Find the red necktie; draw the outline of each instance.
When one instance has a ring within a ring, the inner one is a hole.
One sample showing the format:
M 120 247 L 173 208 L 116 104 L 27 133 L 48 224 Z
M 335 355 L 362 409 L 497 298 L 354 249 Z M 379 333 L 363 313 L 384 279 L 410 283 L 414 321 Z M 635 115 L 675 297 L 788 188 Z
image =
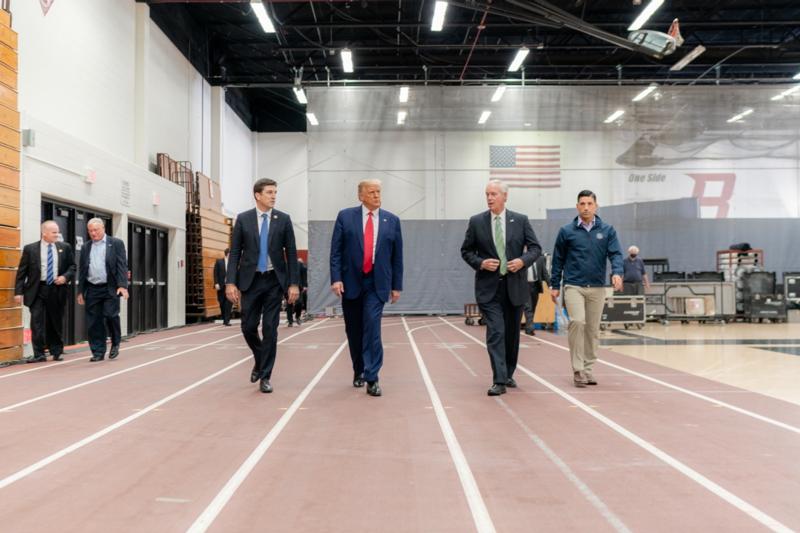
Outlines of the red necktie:
M 373 216 L 372 212 L 368 212 L 368 217 L 365 228 L 364 235 L 364 249 L 363 272 L 364 274 L 368 274 L 372 271 L 373 265 L 373 245 L 374 237 L 373 235 L 374 231 L 372 217 Z

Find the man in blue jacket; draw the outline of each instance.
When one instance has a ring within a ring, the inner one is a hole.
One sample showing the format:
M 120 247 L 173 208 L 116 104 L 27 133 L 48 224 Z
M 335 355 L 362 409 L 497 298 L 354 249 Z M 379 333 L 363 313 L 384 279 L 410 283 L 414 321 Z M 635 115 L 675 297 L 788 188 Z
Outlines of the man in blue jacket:
M 379 373 L 383 360 L 383 350 L 381 338 L 381 320 L 384 306 L 387 302 L 396 303 L 402 290 L 403 266 L 401 224 L 397 216 L 381 208 L 381 182 L 376 179 L 361 181 L 358 186 L 358 195 L 361 205 L 351 208 L 342 209 L 337 216 L 332 237 L 330 257 L 330 268 L 331 290 L 341 298 L 347 336 L 354 372 L 353 386 L 360 387 L 367 383 L 367 395 L 378 397 L 383 393 L 379 384 Z
M 596 353 L 599 339 L 600 323 L 605 300 L 606 261 L 610 260 L 612 267 L 612 283 L 616 291 L 622 290 L 623 256 L 615 229 L 596 216 L 597 205 L 596 196 L 592 191 L 584 190 L 578 194 L 578 216 L 570 223 L 561 228 L 557 237 L 552 259 L 551 294 L 554 301 L 558 299 L 563 278 L 564 304 L 569 315 L 568 339 L 572 363 L 574 384 L 577 388 L 597 384 L 592 372 L 593 365 L 597 358 Z

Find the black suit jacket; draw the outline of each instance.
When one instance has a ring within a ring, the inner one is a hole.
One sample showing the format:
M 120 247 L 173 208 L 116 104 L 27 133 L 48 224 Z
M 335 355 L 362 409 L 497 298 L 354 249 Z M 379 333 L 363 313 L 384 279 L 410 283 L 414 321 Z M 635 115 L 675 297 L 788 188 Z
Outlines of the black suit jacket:
M 29 307 L 35 302 L 41 281 L 41 259 L 40 240 L 24 246 L 16 276 L 15 295 L 23 295 L 24 304 Z M 54 243 L 58 256 L 58 267 L 56 276 L 64 276 L 68 283 L 74 279 L 76 268 L 73 251 L 69 244 L 61 242 Z M 66 301 L 68 284 L 57 286 L 59 298 L 62 304 Z
M 259 229 L 260 222 L 255 208 L 238 214 L 234 227 L 228 265 L 226 283 L 236 285 L 240 291 L 247 291 L 250 287 L 257 271 L 260 242 Z M 286 291 L 290 285 L 298 285 L 299 279 L 296 245 L 292 222 L 288 214 L 273 209 L 269 225 L 268 253 L 270 264 L 274 269 L 282 290 Z
M 219 290 L 225 291 L 226 270 L 225 265 L 225 258 L 221 258 L 216 260 L 214 267 L 214 283 L 219 286 Z
M 475 294 L 478 303 L 487 303 L 493 299 L 496 293 L 500 276 L 499 269 L 494 272 L 480 269 L 482 261 L 490 258 L 499 259 L 494 242 L 491 214 L 488 210 L 470 218 L 461 251 L 462 259 L 476 271 L 475 280 Z M 517 258 L 521 259 L 526 267 L 514 273 L 508 272 L 506 278 L 509 299 L 514 306 L 522 306 L 529 297 L 526 269 L 541 255 L 541 248 L 526 215 L 506 210 L 506 258 L 508 262 Z
M 298 262 L 299 274 L 299 287 L 302 291 L 302 289 L 308 287 L 307 276 L 308 271 L 306 265 Z
M 106 260 L 107 286 L 110 295 L 115 296 L 118 288 L 128 288 L 128 267 L 126 250 L 123 242 L 119 239 L 106 235 Z M 81 293 L 85 296 L 88 285 L 88 275 L 91 250 L 94 243 L 92 240 L 88 240 L 81 250 L 79 273 L 79 281 Z

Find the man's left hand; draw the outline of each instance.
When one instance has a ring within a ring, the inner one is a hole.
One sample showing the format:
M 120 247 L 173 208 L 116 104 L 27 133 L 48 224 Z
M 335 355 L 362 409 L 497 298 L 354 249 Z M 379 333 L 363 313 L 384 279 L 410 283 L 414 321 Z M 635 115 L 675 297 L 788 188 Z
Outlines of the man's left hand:
M 392 304 L 396 303 L 399 299 L 400 297 L 401 291 L 397 290 L 392 290 L 391 293 L 390 300 L 391 304 Z
M 129 295 L 129 294 L 126 288 L 120 287 L 118 287 L 116 293 L 118 296 L 122 296 L 124 299 L 128 299 Z
M 619 275 L 613 275 L 612 278 L 612 283 L 615 291 L 622 291 L 623 289 L 623 284 L 622 277 Z
M 55 279 L 54 284 L 57 285 L 62 285 L 66 284 L 67 281 L 65 277 L 63 276 L 59 276 Z
M 518 271 L 524 268 L 524 263 L 521 259 L 517 258 L 512 260 L 507 263 L 507 270 L 513 273 Z
M 289 305 L 293 304 L 298 299 L 299 295 L 299 290 L 297 285 L 290 285 L 288 289 L 287 296 L 287 301 Z

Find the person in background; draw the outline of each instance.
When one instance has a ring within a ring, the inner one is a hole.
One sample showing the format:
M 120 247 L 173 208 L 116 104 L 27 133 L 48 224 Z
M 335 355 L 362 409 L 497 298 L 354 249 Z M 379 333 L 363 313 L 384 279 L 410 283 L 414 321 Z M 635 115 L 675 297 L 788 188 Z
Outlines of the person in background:
M 293 327 L 293 323 L 295 322 L 299 325 L 302 323 L 301 316 L 307 300 L 307 269 L 302 258 L 298 257 L 299 279 L 299 287 L 300 294 L 297 300 L 292 304 L 289 303 L 287 297 L 286 304 L 286 311 L 288 327 Z
M 633 245 L 628 248 L 628 256 L 623 263 L 623 290 L 625 295 L 639 295 L 644 294 L 644 290 L 650 287 L 649 281 L 643 260 L 639 255 L 639 248 Z
M 525 334 L 535 336 L 534 318 L 539 298 L 539 294 L 543 292 L 544 282 L 548 279 L 547 266 L 547 254 L 542 254 L 527 270 L 527 276 L 530 298 L 525 302 L 524 311 L 526 320 L 525 327 Z
M 227 247 L 224 251 L 224 258 L 220 258 L 215 261 L 214 272 L 215 289 L 217 292 L 217 297 L 220 308 L 224 326 L 231 326 L 230 321 L 232 310 L 232 304 L 227 298 L 225 292 L 225 281 L 227 270 L 228 259 L 230 250 Z

